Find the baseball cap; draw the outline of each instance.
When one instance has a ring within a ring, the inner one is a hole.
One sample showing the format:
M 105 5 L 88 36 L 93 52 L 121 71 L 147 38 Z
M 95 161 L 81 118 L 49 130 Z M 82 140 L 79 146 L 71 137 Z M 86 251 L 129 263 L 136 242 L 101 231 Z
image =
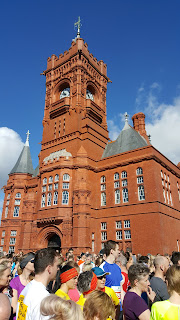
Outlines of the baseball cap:
M 97 278 L 100 277 L 105 276 L 103 275 L 108 275 L 111 273 L 107 272 L 106 272 L 102 269 L 98 267 L 94 267 L 93 269 L 92 267 L 92 271 L 96 274 Z

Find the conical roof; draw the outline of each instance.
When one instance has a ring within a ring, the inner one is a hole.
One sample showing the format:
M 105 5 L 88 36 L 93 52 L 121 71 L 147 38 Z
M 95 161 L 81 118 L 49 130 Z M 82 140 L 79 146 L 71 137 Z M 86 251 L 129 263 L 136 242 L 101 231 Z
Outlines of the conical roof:
M 145 139 L 134 129 L 128 124 L 127 120 L 126 119 L 125 125 L 118 137 L 115 141 L 108 144 L 107 144 L 103 154 L 102 158 L 110 157 L 111 156 L 136 149 L 147 146 L 148 145 Z
M 29 144 L 29 130 L 28 132 L 26 142 L 20 155 L 15 165 L 11 171 L 10 174 L 17 173 L 25 173 L 32 174 L 33 176 L 34 172 L 30 151 Z

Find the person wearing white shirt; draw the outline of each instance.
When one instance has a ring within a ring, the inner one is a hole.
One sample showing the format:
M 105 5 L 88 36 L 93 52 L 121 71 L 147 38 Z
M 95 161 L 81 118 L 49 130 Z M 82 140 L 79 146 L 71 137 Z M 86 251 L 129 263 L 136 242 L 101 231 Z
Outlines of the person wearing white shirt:
M 19 297 L 18 302 L 16 314 L 16 320 L 40 320 L 44 318 L 40 314 L 40 303 L 45 297 L 49 295 L 49 293 L 46 289 L 49 282 L 55 279 L 57 273 L 59 261 L 58 256 L 54 249 L 49 248 L 45 248 L 36 252 L 34 260 L 35 277 L 22 291 Z

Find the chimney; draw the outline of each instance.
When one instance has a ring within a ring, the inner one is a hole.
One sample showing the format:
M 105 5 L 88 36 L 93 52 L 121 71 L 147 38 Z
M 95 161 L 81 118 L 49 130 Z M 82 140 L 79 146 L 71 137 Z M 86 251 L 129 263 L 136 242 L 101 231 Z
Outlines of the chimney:
M 141 112 L 137 113 L 132 117 L 133 122 L 133 126 L 136 131 L 139 132 L 140 135 L 144 137 L 148 144 L 150 144 L 150 142 L 146 132 L 145 125 L 145 114 L 144 114 Z

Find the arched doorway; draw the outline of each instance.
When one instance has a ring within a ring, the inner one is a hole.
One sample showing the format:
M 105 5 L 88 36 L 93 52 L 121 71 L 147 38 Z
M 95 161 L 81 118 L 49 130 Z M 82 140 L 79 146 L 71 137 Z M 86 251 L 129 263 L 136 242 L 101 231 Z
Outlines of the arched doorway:
M 51 234 L 48 238 L 48 247 L 53 248 L 60 251 L 61 247 L 61 241 L 60 237 L 56 234 L 51 235 L 53 234 Z

